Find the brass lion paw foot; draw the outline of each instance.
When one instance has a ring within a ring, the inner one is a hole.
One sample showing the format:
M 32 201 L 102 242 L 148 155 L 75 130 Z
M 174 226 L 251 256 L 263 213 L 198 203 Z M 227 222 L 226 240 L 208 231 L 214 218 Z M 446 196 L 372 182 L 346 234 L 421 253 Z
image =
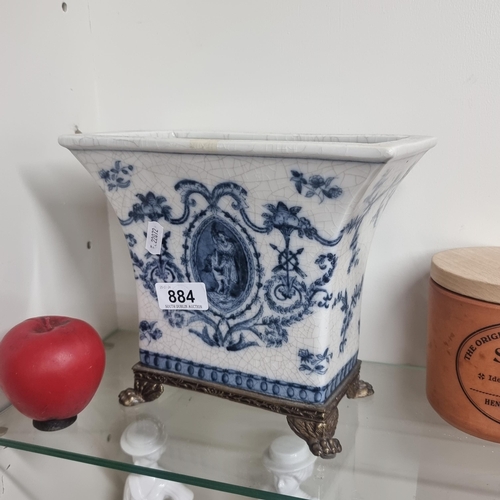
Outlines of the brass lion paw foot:
M 120 392 L 119 397 L 119 402 L 124 406 L 130 407 L 146 402 L 152 401 L 160 397 L 164 390 L 162 384 L 150 382 L 143 380 L 136 380 L 134 384 L 134 388 L 129 388 Z
M 371 384 L 360 379 L 359 374 L 346 391 L 346 396 L 350 399 L 362 398 L 370 396 L 374 394 L 374 390 Z
M 336 429 L 339 414 L 337 408 L 333 408 L 331 412 L 324 421 L 313 421 L 304 419 L 297 417 L 288 416 L 287 420 L 290 427 L 298 436 L 306 441 L 311 452 L 316 456 L 326 459 L 334 458 L 336 454 L 342 452 L 342 447 L 338 439 L 333 437 Z
M 323 439 L 314 441 L 308 443 L 311 453 L 316 456 L 326 459 L 330 459 L 335 457 L 338 452 L 339 454 L 342 450 L 342 446 L 337 438 L 331 438 L 327 439 Z

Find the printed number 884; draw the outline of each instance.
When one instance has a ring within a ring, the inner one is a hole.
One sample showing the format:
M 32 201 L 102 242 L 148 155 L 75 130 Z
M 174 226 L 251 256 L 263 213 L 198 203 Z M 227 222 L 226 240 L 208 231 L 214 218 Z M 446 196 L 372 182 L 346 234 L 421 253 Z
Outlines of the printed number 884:
M 182 290 L 169 290 L 168 293 L 168 299 L 170 303 L 185 303 L 186 301 L 190 301 L 191 303 L 195 302 L 195 298 L 194 298 L 192 290 L 187 291 L 189 292 L 185 296 L 185 292 Z

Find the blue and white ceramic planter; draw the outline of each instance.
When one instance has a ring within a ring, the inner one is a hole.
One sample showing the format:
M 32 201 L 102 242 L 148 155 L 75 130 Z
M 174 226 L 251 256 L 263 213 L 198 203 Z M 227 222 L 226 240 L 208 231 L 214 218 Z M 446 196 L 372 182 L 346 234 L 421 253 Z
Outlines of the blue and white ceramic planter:
M 75 155 L 104 190 L 121 223 L 129 248 L 136 281 L 140 316 L 139 333 L 140 362 L 145 366 L 211 383 L 299 403 L 323 405 L 354 367 L 358 356 L 361 298 L 368 250 L 378 218 L 401 180 L 435 141 L 427 137 L 383 136 L 325 136 L 216 134 L 153 132 L 63 136 L 58 141 Z M 163 310 L 159 308 L 155 287 L 156 283 L 205 283 L 208 310 Z M 148 221 L 160 223 L 164 230 L 160 255 L 149 253 L 145 248 Z

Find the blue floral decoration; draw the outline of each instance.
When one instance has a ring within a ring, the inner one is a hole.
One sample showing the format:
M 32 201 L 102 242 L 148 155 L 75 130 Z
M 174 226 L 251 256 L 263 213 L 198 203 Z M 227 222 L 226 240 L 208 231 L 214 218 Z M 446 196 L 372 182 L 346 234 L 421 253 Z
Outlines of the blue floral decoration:
M 351 257 L 348 270 L 349 275 L 353 268 L 358 266 L 360 261 L 359 256 L 360 252 L 359 243 L 360 230 L 365 218 L 372 209 L 373 206 L 377 206 L 375 213 L 372 217 L 371 222 L 375 227 L 380 216 L 392 195 L 405 174 L 402 172 L 392 179 L 390 177 L 389 172 L 386 172 L 373 187 L 372 191 L 366 197 L 363 201 L 365 206 L 362 212 L 349 221 L 342 230 L 342 233 L 349 234 L 353 234 L 349 247 L 351 251 Z
M 325 348 L 327 349 L 321 354 L 315 354 L 311 353 L 308 349 L 300 349 L 298 353 L 300 360 L 300 365 L 299 370 L 307 372 L 310 374 L 314 373 L 323 375 L 327 372 L 328 366 L 333 356 L 333 352 L 329 352 L 329 348 Z
M 360 300 L 362 291 L 363 279 L 356 285 L 350 298 L 346 289 L 339 292 L 334 300 L 332 307 L 333 309 L 338 304 L 340 304 L 340 309 L 344 314 L 344 316 L 341 328 L 341 341 L 339 347 L 339 352 L 343 354 L 347 341 L 347 333 L 353 317 L 354 311 Z M 359 321 L 358 323 L 358 333 L 359 331 Z
M 183 327 L 185 322 L 184 315 L 177 311 L 173 311 L 175 312 L 170 312 L 170 315 L 166 317 L 168 317 L 169 324 L 174 328 L 181 328 Z
M 149 322 L 144 320 L 139 323 L 140 336 L 140 340 L 148 339 L 149 343 L 153 340 L 157 340 L 161 338 L 163 334 L 161 330 L 155 326 L 157 322 L 155 321 Z
M 125 234 L 125 236 L 127 243 L 130 248 L 133 248 L 137 243 L 137 241 L 134 235 L 132 234 Z
M 120 188 L 128 188 L 131 183 L 130 176 L 133 171 L 134 167 L 132 165 L 122 166 L 121 161 L 117 160 L 119 161 L 115 161 L 114 166 L 108 170 L 102 169 L 98 172 L 101 179 L 105 181 L 108 191 L 117 190 Z
M 290 179 L 294 184 L 299 194 L 302 194 L 302 190 L 305 189 L 305 197 L 310 198 L 317 195 L 321 204 L 325 198 L 332 199 L 340 197 L 343 193 L 342 187 L 336 185 L 332 185 L 332 183 L 335 178 L 334 176 L 325 178 L 320 175 L 313 175 L 308 179 L 305 178 L 303 173 L 293 170 L 291 170 L 292 178 Z
M 160 255 L 156 255 L 147 253 L 142 260 L 134 251 L 130 250 L 130 254 L 133 264 L 135 277 L 143 282 L 144 287 L 150 292 L 152 296 L 156 298 L 155 284 L 159 282 L 181 282 L 185 280 L 181 270 L 174 262 L 174 258 L 168 249 L 168 242 L 171 235 L 171 231 L 167 231 L 164 236 Z M 165 310 L 165 315 L 169 316 L 170 312 Z M 133 246 L 129 241 L 129 247 Z
M 128 215 L 129 218 L 125 220 L 120 219 L 120 223 L 124 226 L 129 225 L 134 222 L 143 222 L 146 220 L 153 221 L 157 221 L 163 218 L 168 221 L 170 220 L 170 216 L 171 210 L 170 206 L 166 205 L 167 199 L 163 196 L 157 196 L 150 191 L 146 194 L 136 194 L 136 196 L 141 202 L 134 204 Z
M 139 222 L 164 220 L 169 225 L 186 225 L 184 231 L 183 255 L 180 261 L 181 268 L 166 246 L 171 234 L 168 230 L 163 237 L 161 255 L 146 254 L 141 256 L 133 250 L 137 241 L 131 233 L 127 236 L 136 279 L 140 280 L 152 296 L 156 297 L 155 286 L 156 282 L 169 282 L 200 281 L 206 283 L 208 299 L 212 306 L 209 310 L 163 311 L 164 316 L 171 328 L 185 328 L 207 345 L 237 352 L 254 346 L 279 347 L 288 341 L 288 328 L 312 313 L 315 307 L 330 308 L 335 295 L 326 288 L 332 278 L 338 259 L 332 252 L 320 254 L 314 261 L 321 274 L 314 279 L 310 279 L 301 264 L 304 254 L 303 245 L 296 245 L 300 239 L 314 240 L 324 247 L 334 247 L 342 240 L 343 232 L 331 240 L 321 235 L 310 220 L 302 215 L 301 206 L 288 206 L 282 201 L 264 205 L 265 212 L 261 214 L 261 223 L 252 219 L 247 211 L 246 190 L 233 182 L 224 182 L 211 189 L 199 182 L 185 179 L 174 185 L 184 207 L 182 213 L 175 216 L 166 198 L 151 191 L 136 194 L 139 203 L 133 204 L 126 219 L 120 222 L 124 226 Z M 270 244 L 276 258 L 269 277 L 263 281 L 264 271 L 252 232 L 263 234 L 280 233 L 282 237 Z M 231 198 L 230 213 L 220 205 L 221 198 Z M 142 338 L 152 339 L 150 330 L 145 330 Z M 202 198 L 205 206 L 202 210 L 196 209 Z M 313 179 L 313 185 L 323 184 L 321 180 Z

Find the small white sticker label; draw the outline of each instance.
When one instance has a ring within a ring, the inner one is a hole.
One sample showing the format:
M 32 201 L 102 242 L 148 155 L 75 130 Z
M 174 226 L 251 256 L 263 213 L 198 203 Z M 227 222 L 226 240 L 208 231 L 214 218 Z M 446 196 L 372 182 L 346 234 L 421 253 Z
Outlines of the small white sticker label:
M 146 241 L 146 250 L 152 254 L 159 255 L 161 252 L 162 241 L 163 235 L 163 227 L 157 222 L 148 222 L 148 225 Z
M 208 310 L 208 304 L 205 283 L 156 283 L 155 287 L 159 306 L 162 310 Z

